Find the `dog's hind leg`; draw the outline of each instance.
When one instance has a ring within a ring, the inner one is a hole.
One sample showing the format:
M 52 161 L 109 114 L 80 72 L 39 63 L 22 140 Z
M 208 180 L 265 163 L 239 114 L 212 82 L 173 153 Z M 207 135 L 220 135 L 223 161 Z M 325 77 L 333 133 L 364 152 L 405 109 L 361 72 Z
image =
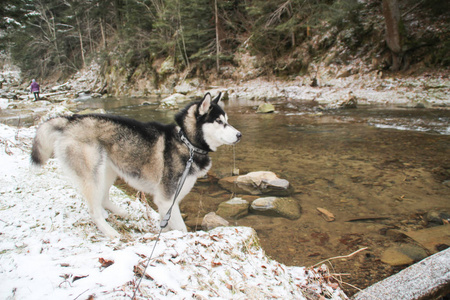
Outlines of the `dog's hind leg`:
M 105 221 L 104 214 L 104 210 L 102 205 L 105 197 L 105 193 L 108 192 L 110 185 L 106 188 L 106 158 L 104 153 L 95 144 L 94 146 L 83 144 L 67 142 L 59 147 L 59 157 L 67 159 L 61 159 L 63 166 L 71 173 L 72 177 L 76 182 L 86 200 L 91 218 L 102 233 L 111 238 L 119 237 L 121 235 Z M 111 182 L 113 176 L 109 176 L 108 182 Z
M 113 169 L 108 164 L 106 167 L 104 175 L 104 184 L 103 182 L 104 192 L 102 204 L 103 208 L 104 208 L 112 212 L 112 213 L 121 217 L 126 217 L 128 214 L 126 210 L 118 206 L 110 200 L 109 195 L 109 191 L 111 187 L 114 183 L 117 177 L 117 175 Z
M 87 201 L 90 215 L 97 227 L 102 232 L 107 236 L 111 238 L 119 237 L 121 235 L 117 231 L 108 224 L 105 219 L 103 213 L 104 211 L 101 202 L 103 198 L 103 195 L 95 191 L 92 191 L 91 188 L 98 188 L 95 186 L 91 185 L 85 185 L 82 192 L 85 197 Z
M 88 204 L 89 212 L 94 222 L 97 226 L 99 230 L 107 236 L 111 238 L 115 238 L 121 235 L 105 221 L 103 204 L 105 197 L 109 196 L 104 194 L 109 192 L 109 187 L 107 188 L 98 180 L 100 176 L 98 174 L 97 176 L 93 176 L 93 180 L 86 181 L 82 188 L 82 192 L 86 199 Z

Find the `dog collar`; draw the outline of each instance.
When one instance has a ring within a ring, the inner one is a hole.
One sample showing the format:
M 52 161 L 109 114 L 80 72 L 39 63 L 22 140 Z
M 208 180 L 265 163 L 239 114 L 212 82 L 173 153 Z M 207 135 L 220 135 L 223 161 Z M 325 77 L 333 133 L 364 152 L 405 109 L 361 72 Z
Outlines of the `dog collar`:
M 206 155 L 208 154 L 208 151 L 204 150 L 194 146 L 188 139 L 184 133 L 182 129 L 180 129 L 178 133 L 179 133 L 179 137 L 182 142 L 189 148 L 190 152 L 192 151 L 199 154 Z

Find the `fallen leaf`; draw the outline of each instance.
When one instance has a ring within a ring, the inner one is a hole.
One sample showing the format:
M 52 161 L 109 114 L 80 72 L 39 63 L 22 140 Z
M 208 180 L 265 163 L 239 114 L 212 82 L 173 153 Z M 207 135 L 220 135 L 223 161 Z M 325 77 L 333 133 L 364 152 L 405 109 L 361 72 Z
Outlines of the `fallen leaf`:
M 327 222 L 331 222 L 335 220 L 335 216 L 330 212 L 327 210 L 323 208 L 318 207 L 317 209 L 321 214 L 321 215 Z
M 74 282 L 81 279 L 88 277 L 90 275 L 82 275 L 78 276 L 73 276 L 72 278 L 72 282 Z
M 211 264 L 212 267 L 215 267 L 222 266 L 222 264 L 223 263 L 219 262 L 212 261 Z
M 114 261 L 112 260 L 108 260 L 103 258 L 99 258 L 99 262 L 100 262 L 102 268 L 106 268 L 112 265 L 113 263 L 114 265 Z

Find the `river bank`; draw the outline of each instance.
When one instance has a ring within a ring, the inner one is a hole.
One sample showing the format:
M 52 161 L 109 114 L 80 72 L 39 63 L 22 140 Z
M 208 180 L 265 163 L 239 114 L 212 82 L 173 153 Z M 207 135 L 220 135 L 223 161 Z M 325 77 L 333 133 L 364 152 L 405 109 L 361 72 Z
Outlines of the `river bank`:
M 330 78 L 322 77 L 317 86 L 311 86 L 310 77 L 300 77 L 287 81 L 276 79 L 272 80 L 261 78 L 243 82 L 221 81 L 214 85 L 202 84 L 197 80 L 186 80 L 171 88 L 164 87 L 160 89 L 145 93 L 141 90 L 129 89 L 127 94 L 116 96 L 101 92 L 102 84 L 98 77 L 98 72 L 93 69 L 78 73 L 69 81 L 62 83 L 52 83 L 42 84 L 41 101 L 34 101 L 33 97 L 29 92 L 26 83 L 20 84 L 20 78 L 11 76 L 0 91 L 0 122 L 16 126 L 26 126 L 39 123 L 40 117 L 48 111 L 62 107 L 77 111 L 77 107 L 87 99 L 94 98 L 114 99 L 118 97 L 129 97 L 141 99 L 135 103 L 149 103 L 160 104 L 165 98 L 175 94 L 180 96 L 175 101 L 175 105 L 164 105 L 161 109 L 176 109 L 183 105 L 182 103 L 198 99 L 208 92 L 214 94 L 225 92 L 224 100 L 229 100 L 237 105 L 258 105 L 265 102 L 290 104 L 303 103 L 308 106 L 320 109 L 333 109 L 345 107 L 349 102 L 355 104 L 349 107 L 364 106 L 386 107 L 450 109 L 450 75 L 446 72 L 434 74 L 424 74 L 414 77 L 403 77 L 399 78 L 391 77 L 382 78 L 375 72 L 363 75 L 357 74 L 342 78 Z
M 287 102 L 309 101 L 326 108 L 338 108 L 350 98 L 354 97 L 359 105 L 372 105 L 393 107 L 438 108 L 448 109 L 450 105 L 450 70 L 441 70 L 433 72 L 424 72 L 418 75 L 408 75 L 367 70 L 363 72 L 353 67 L 338 69 L 329 68 L 317 73 L 314 78 L 310 76 L 299 76 L 284 80 L 274 77 L 260 77 L 248 80 L 216 80 L 211 83 L 206 83 L 196 78 L 183 80 L 183 77 L 173 75 L 171 80 L 157 88 L 153 87 L 149 81 L 141 80 L 120 88 L 112 87 L 113 83 L 103 79 L 100 67 L 94 63 L 89 67 L 78 72 L 65 82 L 55 82 L 49 81 L 41 83 L 41 99 L 53 102 L 70 102 L 91 97 L 134 97 L 156 99 L 162 99 L 175 93 L 183 94 L 190 100 L 200 97 L 207 91 L 215 94 L 219 91 L 226 92 L 226 97 L 231 100 L 242 99 L 268 102 L 283 100 Z M 17 100 L 33 100 L 28 88 L 31 81 L 21 78 L 20 71 L 13 68 L 4 68 L 0 75 L 0 80 L 3 84 L 0 90 L 1 109 L 7 108 L 6 102 L 11 102 Z

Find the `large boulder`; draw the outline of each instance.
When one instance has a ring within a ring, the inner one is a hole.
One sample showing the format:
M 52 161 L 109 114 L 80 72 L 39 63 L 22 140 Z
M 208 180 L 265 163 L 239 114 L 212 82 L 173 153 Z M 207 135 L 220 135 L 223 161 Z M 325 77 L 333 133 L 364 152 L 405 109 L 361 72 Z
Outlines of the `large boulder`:
M 247 215 L 249 208 L 249 202 L 241 198 L 236 198 L 220 203 L 216 214 L 224 218 L 235 219 L 243 217 Z
M 265 197 L 263 198 L 259 198 L 253 201 L 250 208 L 253 213 L 260 214 L 270 216 L 284 217 L 293 220 L 300 218 L 301 214 L 301 210 L 298 202 L 294 199 L 289 197 L 285 198 L 271 197 Z
M 267 171 L 258 171 L 256 172 L 252 172 L 245 175 L 228 177 L 219 180 L 219 185 L 223 188 L 229 191 L 242 194 L 260 195 L 287 196 L 292 194 L 293 190 L 290 184 L 287 180 L 279 178 L 275 173 Z

